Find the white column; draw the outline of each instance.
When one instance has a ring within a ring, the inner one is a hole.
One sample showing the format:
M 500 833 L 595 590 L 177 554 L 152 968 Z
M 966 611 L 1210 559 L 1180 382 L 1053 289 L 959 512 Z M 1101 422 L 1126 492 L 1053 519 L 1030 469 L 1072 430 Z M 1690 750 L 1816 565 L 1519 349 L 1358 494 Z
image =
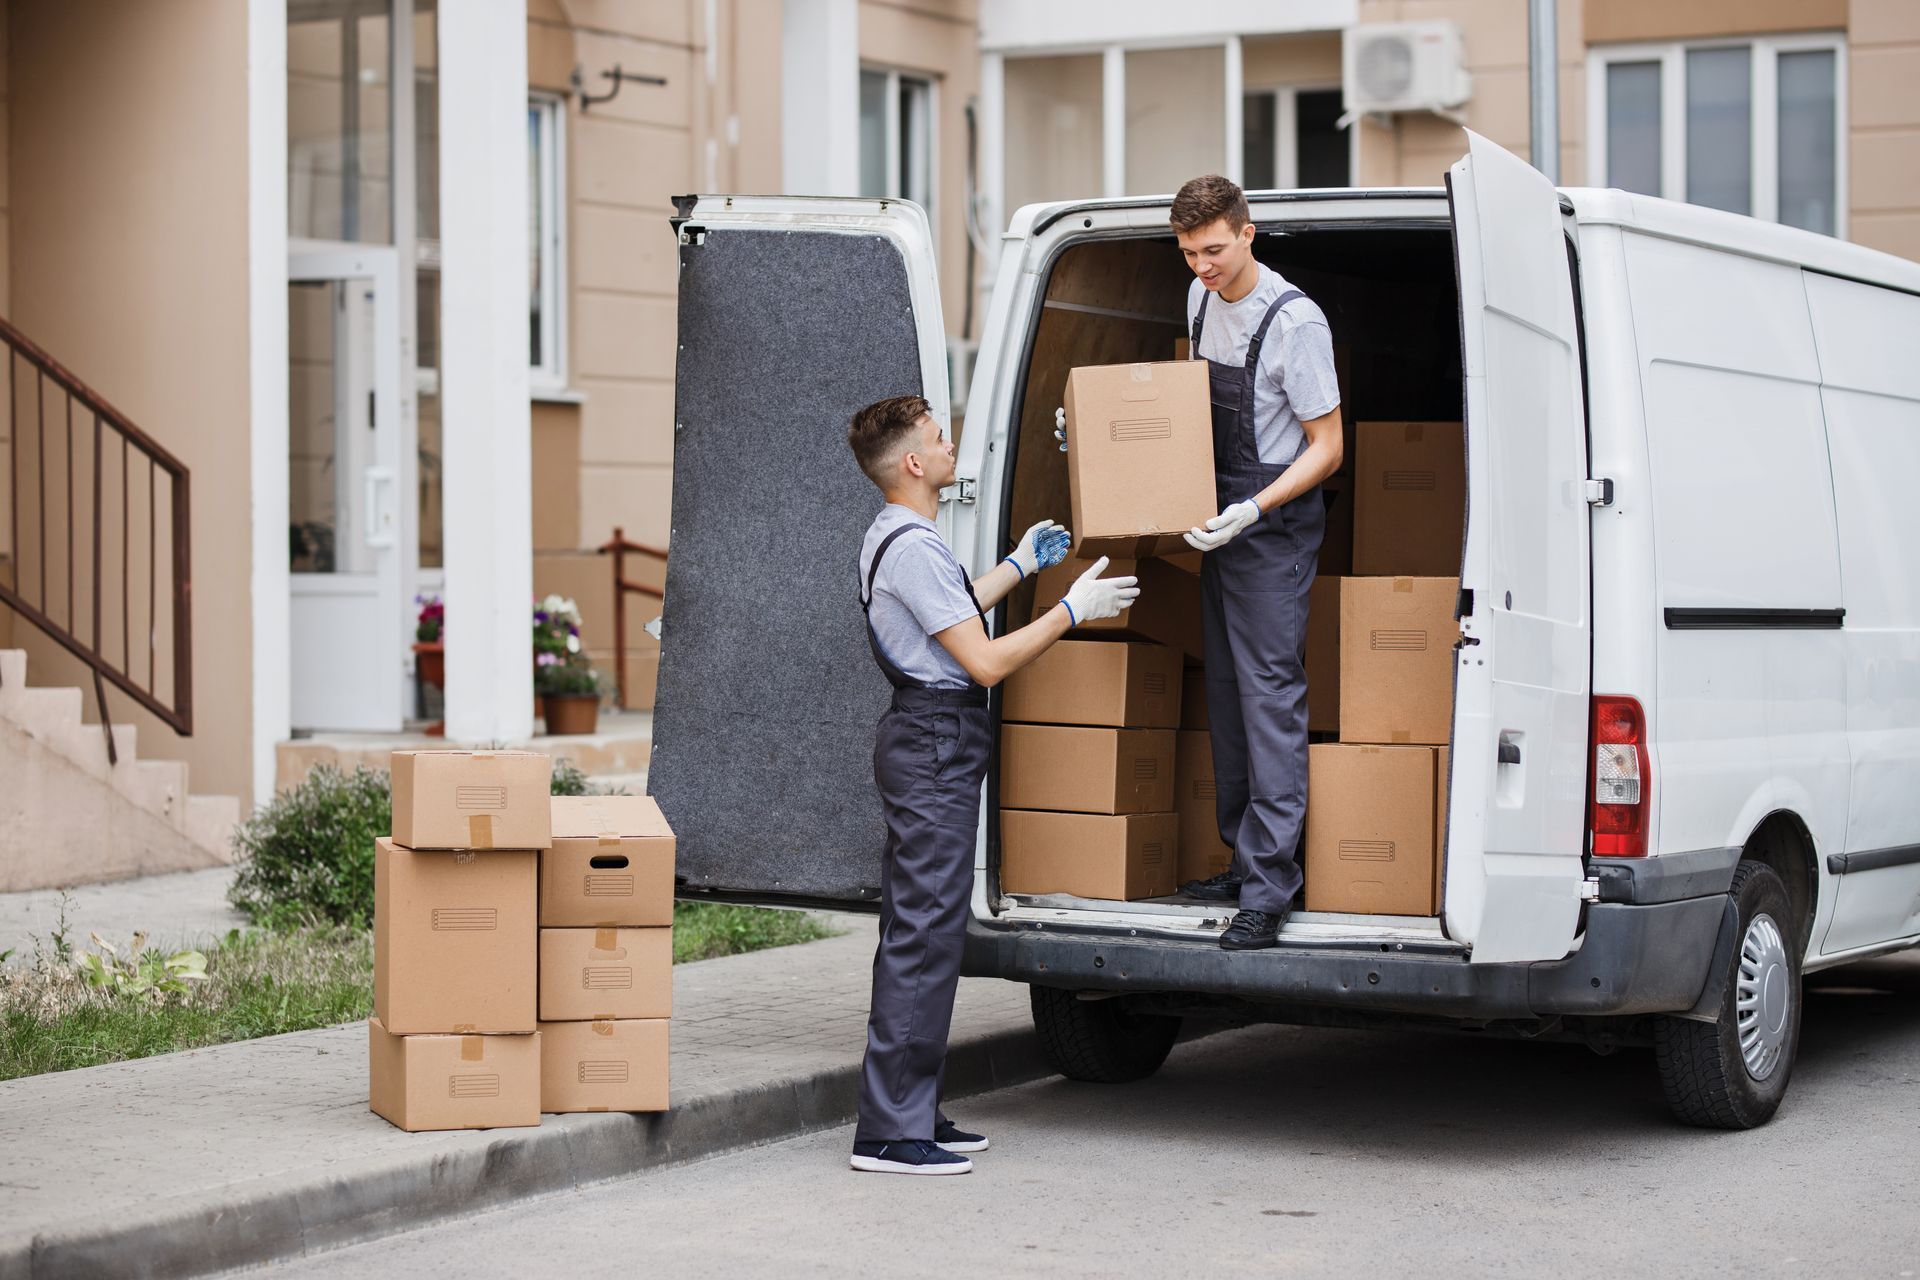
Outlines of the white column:
M 523 0 L 467 0 L 441 6 L 438 14 L 442 271 L 441 400 L 445 431 L 443 451 L 446 635 L 446 729 L 450 742 L 525 741 L 532 733 L 529 251 L 526 9 Z
M 290 572 L 287 531 L 289 504 L 289 362 L 287 147 L 287 29 L 285 0 L 250 0 L 248 7 L 248 66 L 249 308 L 251 561 L 252 802 L 270 802 L 274 792 L 277 744 L 290 736 L 291 639 Z
M 979 290 L 976 315 L 984 316 L 992 282 L 996 278 L 1002 237 L 1010 213 L 1005 204 L 1005 116 L 1004 63 L 1000 53 L 986 53 L 981 56 L 978 122 L 977 224 L 985 243 L 986 271 L 975 285 Z
M 1240 36 L 1228 36 L 1223 49 L 1224 121 L 1225 151 L 1220 172 L 1235 183 L 1244 183 L 1243 114 L 1243 52 Z
M 1103 152 L 1103 196 L 1111 198 L 1127 195 L 1127 177 L 1125 171 L 1126 145 L 1126 120 L 1125 49 L 1116 45 L 1104 49 L 1102 68 L 1103 109 L 1102 122 Z
M 860 182 L 859 57 L 858 0 L 784 0 L 782 11 L 782 108 L 783 190 L 792 195 L 858 195 Z

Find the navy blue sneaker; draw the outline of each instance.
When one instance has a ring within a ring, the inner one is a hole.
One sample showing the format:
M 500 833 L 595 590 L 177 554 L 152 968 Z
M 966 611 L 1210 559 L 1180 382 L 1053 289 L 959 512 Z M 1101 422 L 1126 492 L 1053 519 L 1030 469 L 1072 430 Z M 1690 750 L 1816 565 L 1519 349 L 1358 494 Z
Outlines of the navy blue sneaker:
M 926 1175 L 966 1174 L 972 1170 L 972 1162 L 964 1156 L 949 1152 L 933 1142 L 922 1140 L 883 1142 L 855 1142 L 851 1159 L 851 1168 L 858 1171 Z
M 972 1153 L 988 1150 L 989 1142 L 985 1136 L 960 1130 L 951 1120 L 942 1120 L 936 1126 L 934 1140 L 936 1145 L 949 1152 L 960 1153 Z

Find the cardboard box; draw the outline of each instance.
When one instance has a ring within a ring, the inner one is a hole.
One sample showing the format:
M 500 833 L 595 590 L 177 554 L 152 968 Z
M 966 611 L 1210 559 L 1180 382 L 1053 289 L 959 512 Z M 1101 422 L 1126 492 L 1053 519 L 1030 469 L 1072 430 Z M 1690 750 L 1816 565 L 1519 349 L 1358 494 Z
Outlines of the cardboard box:
M 1197 577 L 1202 572 L 1203 552 L 1189 549 L 1178 553 L 1163 553 L 1156 558 Z
M 584 927 L 605 926 L 664 927 L 673 924 L 675 837 L 654 800 L 645 796 L 552 797 L 553 845 L 540 853 L 539 924 L 544 927 Z
M 1090 637 L 1105 635 L 1142 639 L 1170 646 L 1195 659 L 1204 657 L 1201 626 L 1200 579 L 1161 559 L 1136 560 L 1115 557 L 1103 577 L 1131 575 L 1137 577 L 1142 594 L 1132 606 L 1113 618 L 1093 620 L 1075 627 L 1075 636 Z M 1033 618 L 1037 618 L 1054 607 L 1089 566 L 1086 562 L 1070 559 L 1042 571 L 1037 579 Z
M 1356 576 L 1391 575 L 1440 576 L 1460 573 L 1466 492 L 1464 437 L 1459 422 L 1369 422 L 1357 424 L 1353 569 Z
M 665 1019 L 541 1023 L 540 1111 L 551 1113 L 592 1112 L 659 1112 L 669 1110 L 669 1021 Z
M 670 1017 L 672 1004 L 672 930 L 668 928 L 604 928 L 590 929 L 542 928 L 539 932 L 539 1021 L 566 1021 L 661 1019 Z
M 1351 578 L 1341 580 L 1340 737 L 1346 743 L 1446 745 L 1450 740 L 1453 693 L 1453 647 L 1459 636 L 1454 614 L 1458 593 L 1457 578 Z
M 375 848 L 374 1009 L 383 1026 L 394 1035 L 453 1033 L 508 1034 L 533 1032 L 536 1024 L 537 962 L 537 853 L 533 851 L 414 851 L 381 837 Z
M 1165 812 L 1174 808 L 1175 735 L 1172 729 L 1128 729 L 1010 724 L 1002 726 L 999 804 L 1004 808 L 1053 810 L 1101 814 Z
M 550 845 L 549 808 L 552 760 L 543 753 L 516 751 L 395 751 L 391 755 L 392 818 L 394 843 L 410 849 L 444 850 L 541 849 Z
M 1432 748 L 1319 744 L 1309 748 L 1310 779 L 1306 826 L 1305 905 L 1311 911 L 1431 917 L 1436 912 L 1434 854 L 1435 752 Z
M 534 1033 L 519 1035 L 393 1034 L 377 1017 L 369 1020 L 369 1109 L 406 1132 L 533 1126 L 540 1124 L 542 1085 L 541 1035 Z
M 1150 643 L 1064 640 L 1054 645 L 1035 661 L 1005 680 L 1002 708 L 1002 721 L 1132 728 L 1174 728 L 1180 721 L 1182 656 L 1170 647 Z
M 1067 455 L 1072 527 L 1078 559 L 1108 555 L 1133 558 L 1188 549 L 1181 535 L 1216 515 L 1207 364 L 1198 360 L 1075 368 L 1069 373 L 1064 400 L 1070 448 Z
M 1355 500 L 1353 494 L 1353 476 L 1342 471 L 1324 482 L 1322 489 L 1333 498 L 1327 509 L 1322 541 L 1316 562 L 1319 574 L 1330 576 L 1350 576 L 1354 571 Z
M 1447 825 L 1450 797 L 1450 747 L 1439 747 L 1436 752 L 1435 838 L 1433 864 L 1433 902 L 1436 915 L 1444 908 L 1444 876 L 1447 848 Z
M 1210 721 L 1207 707 L 1205 669 L 1203 664 L 1188 662 L 1183 670 L 1182 685 L 1180 730 L 1204 730 L 1209 727 Z
M 1172 812 L 1111 816 L 1002 809 L 1001 816 L 1001 885 L 1004 892 L 1026 894 L 1060 893 L 1095 899 L 1129 900 L 1167 896 L 1175 891 L 1178 862 L 1178 817 Z
M 1178 734 L 1175 769 L 1178 834 L 1177 883 L 1206 878 L 1228 871 L 1234 851 L 1220 839 L 1216 800 L 1216 790 L 1210 734 L 1203 731 L 1183 731 Z
M 1309 591 L 1309 611 L 1305 643 L 1305 668 L 1308 685 L 1309 731 L 1339 732 L 1340 724 L 1340 628 L 1342 611 L 1340 577 L 1317 576 Z

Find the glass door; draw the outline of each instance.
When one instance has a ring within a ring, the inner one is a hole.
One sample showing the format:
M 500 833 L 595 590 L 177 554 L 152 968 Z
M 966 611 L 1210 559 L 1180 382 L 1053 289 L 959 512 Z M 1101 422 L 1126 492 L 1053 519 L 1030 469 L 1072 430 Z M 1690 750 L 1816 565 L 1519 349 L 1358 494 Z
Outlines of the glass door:
M 402 419 L 399 389 L 400 355 L 396 251 L 391 246 L 294 244 L 289 261 L 289 546 L 292 596 L 291 719 L 296 730 L 400 731 L 405 711 L 405 615 L 403 609 Z

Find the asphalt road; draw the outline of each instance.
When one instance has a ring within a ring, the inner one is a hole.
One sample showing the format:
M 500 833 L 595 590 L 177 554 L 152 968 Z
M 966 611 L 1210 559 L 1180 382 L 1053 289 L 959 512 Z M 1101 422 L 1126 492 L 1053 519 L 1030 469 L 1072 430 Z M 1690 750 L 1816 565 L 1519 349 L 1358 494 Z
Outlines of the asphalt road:
M 276 1274 L 343 1276 L 887 1276 L 949 1273 L 1086 1276 L 1466 1274 L 1912 1276 L 1920 1271 L 1920 954 L 1812 977 L 1798 1065 L 1789 1098 L 1771 1126 L 1741 1135 L 1684 1130 L 1667 1119 L 1649 1051 L 1599 1057 L 1578 1046 L 1488 1040 L 1465 1035 L 1250 1027 L 1182 1045 L 1154 1079 L 1110 1088 L 1051 1080 L 968 1100 L 952 1108 L 962 1124 L 989 1132 L 994 1145 L 963 1178 L 910 1178 L 849 1172 L 847 1128 L 543 1200 L 275 1268 Z

